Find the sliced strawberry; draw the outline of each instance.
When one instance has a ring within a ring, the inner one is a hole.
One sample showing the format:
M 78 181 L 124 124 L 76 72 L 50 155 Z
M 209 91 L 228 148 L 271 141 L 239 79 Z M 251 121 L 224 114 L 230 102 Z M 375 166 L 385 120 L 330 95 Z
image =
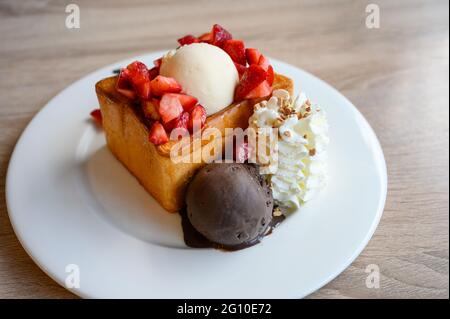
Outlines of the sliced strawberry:
M 207 115 L 206 116 L 206 111 L 203 106 L 199 105 L 196 105 L 192 110 L 190 115 L 189 128 L 190 131 L 193 131 L 194 128 L 198 129 L 199 128 L 203 128 L 204 124 L 205 124 Z
M 217 24 L 215 24 L 212 29 L 211 34 L 212 32 L 212 43 L 210 43 L 219 47 L 222 47 L 225 41 L 228 40 L 232 39 L 232 35 L 226 30 L 221 26 Z
M 149 78 L 147 82 L 146 82 L 135 84 L 135 89 L 137 94 L 141 99 L 146 100 L 149 98 L 150 98 L 151 91 L 150 84 L 150 80 Z
M 159 68 L 161 66 L 162 62 L 162 56 L 161 58 L 154 60 L 153 63 L 156 68 Z
M 154 120 L 160 120 L 160 115 L 158 111 L 159 105 L 159 100 L 153 99 L 150 101 L 143 101 L 142 104 L 142 109 L 145 117 Z
M 246 61 L 245 46 L 243 41 L 230 39 L 231 40 L 226 40 L 223 45 L 223 50 L 228 53 L 232 60 L 235 62 L 244 66 L 246 65 Z
M 183 108 L 177 94 L 167 93 L 162 96 L 159 106 L 159 112 L 164 123 L 167 123 L 172 120 L 180 116 L 183 111 Z
M 248 93 L 245 97 L 245 99 L 249 99 L 266 97 L 270 95 L 272 92 L 272 88 L 268 81 L 263 81 L 263 82 L 259 84 L 259 85 Z
M 198 43 L 201 41 L 198 38 L 192 35 L 187 35 L 177 40 L 178 42 L 181 46 L 186 45 L 188 45 L 194 43 Z
M 256 64 L 258 64 L 261 54 L 257 49 L 251 48 L 247 48 L 245 51 L 247 61 L 249 65 Z
M 270 64 L 269 60 L 263 55 L 261 53 L 260 59 L 259 57 L 258 65 L 259 65 L 264 68 L 267 72 L 267 82 L 271 87 L 274 81 L 274 72 L 273 68 Z
M 90 114 L 95 123 L 99 125 L 100 126 L 102 126 L 103 119 L 102 114 L 100 109 L 94 109 Z
M 267 82 L 268 82 L 270 86 L 272 86 L 274 81 L 274 71 L 272 66 L 270 65 L 268 66 L 267 75 Z
M 167 131 L 170 132 L 174 129 L 177 128 L 181 128 L 188 129 L 190 117 L 190 114 L 187 112 L 183 112 L 179 117 L 172 120 L 166 124 L 164 126 Z
M 150 80 L 152 80 L 157 76 L 158 76 L 160 71 L 160 67 L 162 63 L 162 57 L 153 61 L 154 67 L 149 70 L 149 74 Z
M 150 81 L 151 80 L 152 80 L 158 76 L 160 72 L 160 71 L 159 67 L 156 67 L 156 66 L 149 70 Z
M 182 88 L 180 84 L 173 78 L 166 77 L 159 75 L 157 77 L 150 82 L 152 94 L 156 96 L 161 96 L 165 93 L 176 93 L 181 92 Z
M 200 42 L 202 42 L 211 43 L 212 41 L 212 33 L 208 32 L 203 34 L 198 38 Z
M 168 142 L 169 140 L 168 136 L 164 128 L 160 122 L 156 121 L 152 125 L 150 129 L 149 139 L 152 144 L 156 145 L 160 145 Z
M 265 70 L 267 71 L 270 64 L 268 59 L 263 55 L 261 53 L 261 55 L 258 61 L 258 65 L 262 66 L 264 69 Z
M 234 64 L 238 72 L 239 76 L 240 79 L 245 72 L 247 68 L 244 65 L 234 62 Z
M 131 80 L 132 80 L 133 84 L 137 83 L 141 83 L 147 81 L 149 77 L 148 76 L 148 70 L 146 66 L 146 65 L 141 62 L 137 61 L 136 61 L 126 66 L 129 71 L 129 75 Z
M 146 65 L 138 61 L 136 61 L 127 66 L 129 73 L 129 77 L 137 94 L 140 98 L 144 99 L 148 99 L 150 96 L 150 75 Z
M 266 80 L 267 76 L 267 72 L 260 66 L 252 64 L 248 67 L 241 79 L 240 82 L 236 88 L 235 93 L 235 100 L 239 101 L 245 98 L 250 92 L 264 81 Z
M 130 71 L 126 68 L 124 68 L 120 71 L 116 85 L 116 90 L 123 95 L 131 99 L 134 99 L 136 95 L 134 91 L 130 76 Z
M 183 94 L 176 94 L 184 110 L 185 111 L 190 113 L 193 108 L 198 102 L 197 98 L 193 97 L 189 95 Z

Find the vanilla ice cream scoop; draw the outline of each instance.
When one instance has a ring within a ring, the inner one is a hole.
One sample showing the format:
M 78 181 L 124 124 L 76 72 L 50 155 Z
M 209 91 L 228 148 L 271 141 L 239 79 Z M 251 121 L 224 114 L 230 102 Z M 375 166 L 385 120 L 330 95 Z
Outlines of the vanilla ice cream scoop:
M 208 116 L 218 112 L 232 103 L 234 98 L 234 92 L 239 80 L 238 72 L 230 56 L 223 50 L 215 46 L 204 43 L 195 43 L 183 46 L 177 50 L 165 56 L 160 67 L 160 74 L 167 77 L 173 77 L 180 83 L 185 93 L 197 98 L 200 104 L 204 106 Z

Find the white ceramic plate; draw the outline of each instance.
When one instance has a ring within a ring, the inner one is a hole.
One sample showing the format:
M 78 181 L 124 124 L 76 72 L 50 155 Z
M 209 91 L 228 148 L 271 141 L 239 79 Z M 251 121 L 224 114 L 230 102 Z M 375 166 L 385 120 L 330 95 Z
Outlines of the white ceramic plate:
M 112 74 L 112 70 L 126 65 L 133 60 L 141 60 L 149 65 L 164 52 L 157 52 L 110 65 L 87 76 L 68 87 L 49 102 L 30 123 L 17 144 L 9 166 L 6 189 L 8 211 L 15 231 L 25 250 L 48 275 L 64 287 L 68 274 L 76 274 L 67 265 L 77 264 L 80 276 L 80 288 L 71 290 L 82 297 L 105 298 L 296 298 L 305 296 L 326 284 L 344 270 L 361 252 L 373 234 L 383 212 L 387 186 L 386 166 L 380 145 L 372 129 L 363 117 L 347 99 L 324 82 L 300 69 L 272 59 L 273 67 L 280 73 L 287 75 L 327 112 L 330 125 L 329 167 L 330 179 L 328 187 L 318 196 L 289 218 L 259 245 L 233 253 L 210 249 L 192 249 L 184 245 L 179 215 L 166 213 L 113 156 L 106 148 L 104 134 L 91 123 L 89 112 L 98 105 L 94 87 L 97 81 Z

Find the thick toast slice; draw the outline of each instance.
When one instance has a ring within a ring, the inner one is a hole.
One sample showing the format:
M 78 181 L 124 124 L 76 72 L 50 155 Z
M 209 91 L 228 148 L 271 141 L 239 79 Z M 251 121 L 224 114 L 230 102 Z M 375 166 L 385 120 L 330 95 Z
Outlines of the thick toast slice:
M 160 146 L 156 146 L 149 141 L 148 122 L 140 112 L 140 108 L 129 99 L 116 91 L 115 87 L 117 80 L 117 76 L 101 80 L 96 85 L 96 91 L 103 118 L 103 125 L 108 146 L 111 151 L 115 156 L 139 181 L 148 192 L 169 212 L 178 212 L 184 204 L 185 189 L 190 179 L 199 168 L 203 167 L 206 163 L 174 163 L 170 158 L 170 152 L 173 142 L 169 142 Z M 208 117 L 206 121 L 206 127 L 214 127 L 220 130 L 223 136 L 225 128 L 247 128 L 249 118 L 253 111 L 253 106 L 256 101 L 247 100 L 237 104 L 233 104 L 221 111 Z M 274 89 L 285 89 L 293 94 L 293 81 L 282 75 L 276 74 L 273 86 Z M 220 143 L 213 139 L 210 143 Z

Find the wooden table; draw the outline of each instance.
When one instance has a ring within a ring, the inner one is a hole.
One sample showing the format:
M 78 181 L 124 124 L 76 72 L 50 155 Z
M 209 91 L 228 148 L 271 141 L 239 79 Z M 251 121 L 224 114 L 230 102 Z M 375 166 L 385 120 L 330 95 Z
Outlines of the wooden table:
M 449 298 L 449 30 L 448 1 L 374 1 L 380 8 L 380 28 L 366 28 L 366 1 L 226 1 L 173 1 L 168 4 L 162 1 L 72 1 L 79 5 L 81 13 L 81 28 L 68 30 L 65 26 L 65 6 L 56 1 L 36 0 L 25 1 L 1 0 L 0 5 L 0 273 L 0 298 L 71 298 L 75 296 L 56 284 L 35 265 L 22 248 L 12 230 L 7 213 L 4 189 L 8 161 L 17 139 L 30 120 L 51 97 L 85 74 L 112 62 L 146 52 L 174 47 L 174 40 L 188 32 L 198 34 L 208 29 L 214 23 L 220 23 L 251 46 L 257 47 L 269 55 L 306 69 L 333 85 L 351 100 L 371 123 L 381 142 L 388 164 L 389 188 L 386 208 L 378 229 L 367 247 L 354 263 L 337 278 L 309 297 L 319 298 Z M 371 264 L 377 264 L 381 273 L 379 289 L 367 289 L 365 268 Z

